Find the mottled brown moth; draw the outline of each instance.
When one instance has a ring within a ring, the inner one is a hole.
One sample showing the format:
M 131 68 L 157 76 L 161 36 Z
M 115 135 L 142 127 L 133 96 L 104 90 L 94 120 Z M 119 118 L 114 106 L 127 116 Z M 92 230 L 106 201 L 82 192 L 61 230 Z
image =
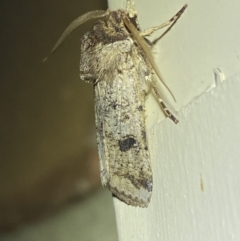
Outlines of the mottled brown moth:
M 151 89 L 165 114 L 175 123 L 179 122 L 174 115 L 168 110 L 161 97 L 152 77 L 153 71 L 175 99 L 173 95 L 162 79 L 151 52 L 150 42 L 144 38 L 157 30 L 164 27 L 168 27 L 164 33 L 168 32 L 188 6 L 184 5 L 182 9 L 168 21 L 156 27 L 141 32 L 138 25 L 137 13 L 132 2 L 128 0 L 126 10 L 106 11 L 99 10 L 86 13 L 75 20 L 68 26 L 54 47 L 51 53 L 57 49 L 74 29 L 90 19 L 98 18 L 92 29 L 83 36 L 81 47 L 80 70 L 80 78 L 86 82 L 93 84 L 95 97 L 95 110 L 98 150 L 100 159 L 101 179 L 103 186 L 108 187 L 115 196 L 127 204 L 134 206 L 147 207 L 150 201 L 153 183 L 151 165 L 146 132 L 145 119 L 145 99 L 147 94 Z

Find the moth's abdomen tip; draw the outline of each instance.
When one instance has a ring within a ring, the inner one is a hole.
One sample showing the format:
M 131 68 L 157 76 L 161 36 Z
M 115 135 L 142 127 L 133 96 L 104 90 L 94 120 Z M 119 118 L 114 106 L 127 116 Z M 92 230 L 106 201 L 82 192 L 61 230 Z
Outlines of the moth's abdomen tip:
M 144 199 L 134 198 L 130 196 L 119 196 L 119 193 L 117 196 L 116 194 L 112 192 L 113 197 L 115 197 L 126 204 L 134 207 L 138 207 L 147 208 L 149 205 L 151 197 L 151 193 L 150 193 L 148 198 L 143 200 Z
M 123 179 L 122 178 L 121 183 L 123 185 L 114 185 L 112 182 L 107 184 L 107 186 L 112 193 L 114 197 L 118 198 L 120 200 L 128 205 L 134 206 L 137 207 L 148 207 L 149 204 L 151 199 L 152 191 L 152 179 L 147 180 L 146 185 L 139 187 L 141 186 L 134 186 L 133 184 L 129 184 L 129 180 Z

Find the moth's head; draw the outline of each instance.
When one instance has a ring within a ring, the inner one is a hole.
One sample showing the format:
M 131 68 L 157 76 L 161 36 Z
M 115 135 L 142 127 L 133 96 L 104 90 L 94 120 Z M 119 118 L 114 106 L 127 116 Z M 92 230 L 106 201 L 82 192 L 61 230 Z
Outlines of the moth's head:
M 127 14 L 128 19 L 130 20 L 135 27 L 139 30 L 139 24 L 137 16 L 137 15 L 136 11 L 134 15 L 130 13 Z
M 138 16 L 137 11 L 135 4 L 133 0 L 126 0 L 126 8 L 125 12 L 126 12 L 128 18 L 135 27 L 139 30 L 139 24 L 137 16 Z
M 137 12 L 135 8 L 135 5 L 131 5 L 133 6 L 128 7 L 126 11 L 126 14 L 129 19 L 135 26 L 136 27 L 138 28 L 139 23 L 138 20 L 137 16 Z

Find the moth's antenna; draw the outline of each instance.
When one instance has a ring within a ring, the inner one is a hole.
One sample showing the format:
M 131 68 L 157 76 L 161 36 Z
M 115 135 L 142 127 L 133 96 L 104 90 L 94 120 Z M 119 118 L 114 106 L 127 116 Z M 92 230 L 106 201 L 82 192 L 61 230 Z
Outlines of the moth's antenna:
M 159 79 L 162 83 L 167 89 L 171 95 L 174 101 L 176 102 L 176 100 L 173 94 L 169 88 L 163 80 L 163 79 L 157 67 L 150 49 L 142 35 L 146 36 L 151 34 L 157 30 L 167 26 L 170 25 L 167 29 L 157 40 L 158 40 L 166 34 L 175 24 L 187 7 L 189 5 L 185 4 L 171 19 L 164 23 L 156 27 L 147 30 L 142 32 L 142 34 L 140 34 L 138 30 L 136 28 L 127 17 L 124 18 L 124 22 L 129 30 L 132 34 L 136 41 L 142 49 L 146 55 L 148 60 Z M 155 40 L 154 43 L 156 42 Z
M 169 88 L 163 80 L 162 75 L 161 77 L 160 71 L 159 71 L 155 62 L 153 56 L 151 52 L 151 50 L 147 44 L 145 40 L 139 33 L 139 32 L 131 22 L 128 18 L 125 17 L 124 20 L 124 22 L 136 40 L 137 42 L 144 52 L 146 54 L 147 58 L 156 74 L 162 83 L 167 89 L 171 95 L 174 101 L 176 102 L 176 100 L 173 94 Z
M 72 22 L 65 30 L 53 48 L 50 53 L 43 61 L 46 61 L 49 56 L 60 47 L 65 40 L 70 34 L 70 33 L 85 22 L 92 19 L 97 18 L 101 18 L 105 16 L 107 12 L 108 11 L 100 10 L 96 10 L 84 14 L 79 17 Z

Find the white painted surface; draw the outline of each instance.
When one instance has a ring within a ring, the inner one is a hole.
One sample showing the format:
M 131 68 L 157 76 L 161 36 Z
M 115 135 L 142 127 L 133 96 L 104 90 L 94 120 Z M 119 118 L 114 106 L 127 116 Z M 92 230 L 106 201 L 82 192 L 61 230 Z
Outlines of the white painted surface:
M 240 180 L 240 164 L 239 160 L 240 152 L 240 111 L 239 107 L 240 99 L 240 74 L 224 82 L 203 95 L 183 109 L 179 117 L 180 122 L 176 127 L 167 119 L 149 131 L 150 150 L 152 155 L 152 162 L 154 177 L 154 186 L 152 199 L 148 209 L 130 207 L 115 199 L 115 207 L 120 241 L 140 240 L 149 241 L 161 240 L 172 241 L 208 241 L 216 240 L 221 241 L 240 240 L 240 190 L 239 186 Z
M 151 153 L 154 178 L 154 186 L 152 199 L 148 209 L 130 207 L 119 201 L 114 199 L 119 238 L 120 241 L 151 241 L 159 240 L 174 241 L 209 241 L 216 240 L 221 241 L 240 240 L 240 164 L 239 160 L 240 152 L 240 111 L 239 107 L 240 99 L 240 36 L 239 32 L 240 26 L 240 1 L 202 1 L 190 0 L 186 11 L 173 28 L 158 44 L 157 49 L 159 53 L 156 57 L 165 80 L 177 98 L 177 105 L 172 104 L 170 97 L 166 98 L 178 111 L 187 104 L 178 115 L 180 122 L 176 127 L 170 120 L 165 120 L 160 124 L 154 124 L 162 119 L 159 108 L 154 100 L 150 97 L 147 101 L 148 116 L 147 120 L 149 144 Z M 139 14 L 140 25 L 143 29 L 154 26 L 167 20 L 187 2 L 174 0 L 162 1 L 135 1 Z M 213 82 L 216 67 L 221 70 L 226 79 L 208 92 L 203 93 Z M 114 9 L 125 6 L 125 1 L 111 1 L 110 7 Z M 194 98 L 201 94 L 200 97 L 189 104 Z

